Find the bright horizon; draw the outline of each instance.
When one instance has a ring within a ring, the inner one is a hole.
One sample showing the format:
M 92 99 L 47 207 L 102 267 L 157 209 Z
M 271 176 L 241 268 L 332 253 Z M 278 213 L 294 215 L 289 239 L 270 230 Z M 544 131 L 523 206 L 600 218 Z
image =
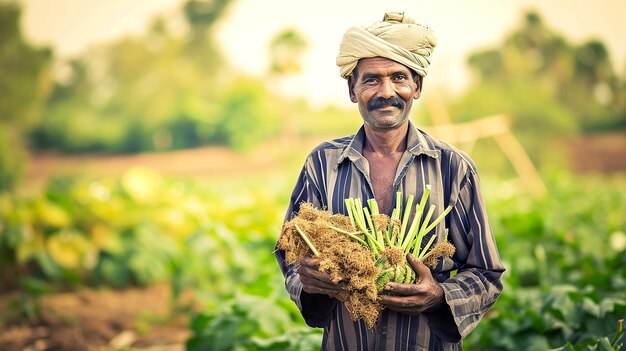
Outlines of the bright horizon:
M 262 75 L 268 66 L 267 52 L 268 44 L 274 35 L 284 28 L 295 27 L 308 39 L 309 46 L 303 60 L 303 72 L 285 82 L 285 89 L 298 96 L 307 96 L 314 105 L 336 104 L 348 105 L 345 83 L 338 75 L 335 58 L 342 34 L 349 27 L 355 25 L 367 25 L 382 18 L 385 11 L 403 11 L 420 22 L 429 24 L 437 35 L 438 43 L 426 83 L 425 96 L 431 91 L 460 92 L 470 81 L 465 65 L 466 56 L 472 51 L 499 44 L 503 36 L 519 25 L 525 10 L 536 10 L 550 29 L 566 37 L 571 43 L 578 44 L 591 39 L 601 39 L 607 47 L 615 68 L 622 76 L 626 68 L 626 43 L 621 37 L 626 31 L 626 22 L 621 17 L 626 11 L 626 2 L 618 0 L 583 1 L 527 0 L 514 0 L 503 2 L 492 0 L 470 0 L 464 1 L 444 0 L 394 1 L 390 5 L 377 1 L 336 1 L 298 2 L 286 0 L 237 0 L 219 24 L 218 40 L 231 64 L 249 74 Z M 71 57 L 79 54 L 90 46 L 124 36 L 141 35 L 155 16 L 162 15 L 171 18 L 185 1 L 179 0 L 146 0 L 129 3 L 123 0 L 100 1 L 78 0 L 22 0 L 22 25 L 27 39 L 36 44 L 52 46 L 58 57 Z M 175 27 L 183 28 L 184 24 L 173 23 Z

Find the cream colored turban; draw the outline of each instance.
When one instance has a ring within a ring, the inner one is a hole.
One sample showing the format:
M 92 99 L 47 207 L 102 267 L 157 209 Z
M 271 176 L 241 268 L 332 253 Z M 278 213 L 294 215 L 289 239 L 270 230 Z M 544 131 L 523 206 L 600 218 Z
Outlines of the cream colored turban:
M 336 62 L 340 69 L 341 77 L 346 78 L 351 75 L 359 59 L 379 56 L 396 61 L 412 69 L 421 76 L 427 76 L 427 68 L 431 61 L 431 55 L 437 41 L 431 29 L 427 26 L 416 23 L 412 18 L 405 16 L 403 12 L 389 12 L 384 15 L 383 21 L 375 23 L 368 27 L 353 27 L 347 30 L 342 39 Z

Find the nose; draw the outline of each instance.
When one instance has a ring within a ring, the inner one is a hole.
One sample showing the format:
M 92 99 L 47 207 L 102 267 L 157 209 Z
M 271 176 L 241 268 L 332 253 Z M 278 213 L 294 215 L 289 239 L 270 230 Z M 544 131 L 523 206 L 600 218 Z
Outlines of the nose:
M 380 97 L 387 99 L 396 95 L 396 93 L 394 85 L 392 81 L 388 79 L 383 79 L 381 82 L 379 94 Z

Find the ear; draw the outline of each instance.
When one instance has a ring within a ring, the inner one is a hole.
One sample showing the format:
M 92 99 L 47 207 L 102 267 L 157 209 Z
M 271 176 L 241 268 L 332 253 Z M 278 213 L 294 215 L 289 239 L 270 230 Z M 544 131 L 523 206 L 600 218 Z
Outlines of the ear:
M 417 88 L 413 95 L 413 99 L 418 100 L 421 95 L 421 89 Z
M 421 92 L 423 85 L 423 77 L 418 75 L 416 75 L 414 80 L 416 84 L 416 89 L 413 95 L 413 99 L 417 100 L 421 96 Z
M 352 103 L 357 103 L 357 98 L 355 94 L 354 93 L 354 75 L 349 75 L 347 81 L 350 99 Z

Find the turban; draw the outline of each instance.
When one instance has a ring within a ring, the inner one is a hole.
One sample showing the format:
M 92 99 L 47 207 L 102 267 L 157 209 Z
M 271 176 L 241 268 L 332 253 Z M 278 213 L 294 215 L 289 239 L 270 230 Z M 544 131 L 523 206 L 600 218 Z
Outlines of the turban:
M 428 67 L 431 61 L 431 55 L 436 43 L 436 39 L 432 30 L 427 26 L 415 22 L 412 18 L 405 16 L 403 12 L 385 13 L 383 20 L 375 23 L 368 27 L 352 27 L 347 30 L 342 39 L 336 61 L 340 69 L 341 77 L 346 78 L 351 75 L 360 58 L 383 57 L 405 65 L 421 76 L 426 76 Z

